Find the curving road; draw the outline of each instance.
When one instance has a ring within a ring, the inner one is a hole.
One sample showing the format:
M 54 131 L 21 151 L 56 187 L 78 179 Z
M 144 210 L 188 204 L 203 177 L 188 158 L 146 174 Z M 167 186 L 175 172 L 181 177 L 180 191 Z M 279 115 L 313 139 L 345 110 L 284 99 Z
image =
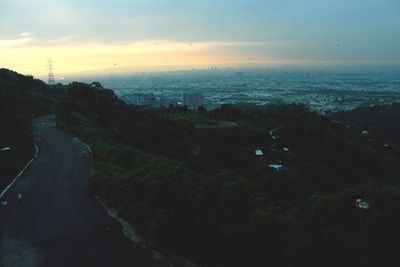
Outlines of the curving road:
M 152 251 L 128 240 L 123 234 L 120 225 L 108 217 L 102 206 L 89 195 L 88 188 L 88 177 L 90 176 L 92 163 L 90 157 L 82 158 L 82 151 L 88 150 L 82 143 L 63 133 L 53 129 L 54 119 L 51 115 L 34 120 L 34 128 L 37 144 L 40 149 L 39 155 L 4 196 L 9 202 L 7 211 L 0 210 L 0 266 L 8 267 L 33 266 L 80 266 L 84 267 L 117 266 L 170 266 L 170 262 L 153 259 Z M 23 193 L 23 204 L 17 204 L 17 193 Z

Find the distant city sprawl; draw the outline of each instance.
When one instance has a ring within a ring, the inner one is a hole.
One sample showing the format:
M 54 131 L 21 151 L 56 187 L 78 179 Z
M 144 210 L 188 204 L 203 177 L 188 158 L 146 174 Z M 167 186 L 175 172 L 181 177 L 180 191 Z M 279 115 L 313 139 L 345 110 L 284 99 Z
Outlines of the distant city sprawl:
M 275 68 L 251 69 L 221 69 L 199 70 L 146 74 L 121 75 L 117 78 L 105 75 L 92 78 L 98 80 L 105 86 L 114 90 L 119 97 L 130 103 L 142 106 L 152 106 L 185 105 L 184 96 L 194 98 L 196 94 L 201 93 L 201 104 L 208 109 L 216 108 L 223 104 L 255 105 L 301 103 L 313 110 L 323 114 L 330 112 L 349 110 L 358 107 L 392 103 L 400 101 L 400 89 L 399 70 L 395 68 L 345 68 L 327 67 L 323 68 L 309 67 L 273 67 Z

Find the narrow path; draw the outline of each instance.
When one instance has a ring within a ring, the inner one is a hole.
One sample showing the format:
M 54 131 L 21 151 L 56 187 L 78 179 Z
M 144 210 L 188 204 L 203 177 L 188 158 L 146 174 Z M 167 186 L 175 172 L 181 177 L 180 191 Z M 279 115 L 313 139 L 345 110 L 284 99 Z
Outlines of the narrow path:
M 87 147 L 71 137 L 53 128 L 54 119 L 51 115 L 34 120 L 35 133 L 40 151 L 39 155 L 4 196 L 9 202 L 7 211 L 0 210 L 0 266 L 8 267 L 33 266 L 80 266 L 84 267 L 119 266 L 171 266 L 168 262 L 154 260 L 150 250 L 132 242 L 123 235 L 120 225 L 110 218 L 100 204 L 92 198 L 88 191 L 88 177 L 90 176 L 92 163 L 90 157 L 82 157 L 82 151 L 87 151 Z M 23 204 L 17 204 L 17 193 L 23 193 Z

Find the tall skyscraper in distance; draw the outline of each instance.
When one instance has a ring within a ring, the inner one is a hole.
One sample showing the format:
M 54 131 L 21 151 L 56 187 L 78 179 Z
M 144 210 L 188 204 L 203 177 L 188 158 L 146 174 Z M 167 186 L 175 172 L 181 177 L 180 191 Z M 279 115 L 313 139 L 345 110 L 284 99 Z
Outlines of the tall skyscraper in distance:
M 183 93 L 183 105 L 188 107 L 189 108 L 197 108 L 203 105 L 203 99 L 202 92 L 199 90 L 194 92 L 188 93 Z

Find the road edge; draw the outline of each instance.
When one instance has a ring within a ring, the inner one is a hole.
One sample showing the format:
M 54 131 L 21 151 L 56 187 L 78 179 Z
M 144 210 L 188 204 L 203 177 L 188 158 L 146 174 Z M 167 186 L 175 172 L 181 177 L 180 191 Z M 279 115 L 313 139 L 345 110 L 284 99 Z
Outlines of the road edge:
M 113 208 L 108 206 L 101 200 L 99 196 L 92 196 L 103 209 L 108 217 L 119 224 L 122 228 L 122 233 L 130 242 L 141 245 L 144 249 L 148 249 L 152 252 L 154 260 L 162 260 L 168 258 L 173 262 L 179 266 L 192 267 L 200 267 L 201 265 L 195 263 L 184 257 L 177 255 L 171 251 L 167 249 L 163 248 L 147 239 L 136 232 L 135 227 L 131 224 L 124 218 L 119 216 L 117 211 Z M 93 153 L 91 147 L 87 143 L 72 135 L 68 133 L 65 133 L 72 137 L 75 141 L 79 142 L 85 146 L 88 150 L 91 156 L 93 157 Z M 92 158 L 92 162 L 91 171 L 93 175 L 94 169 L 94 162 Z M 135 231 L 132 234 L 132 228 Z
M 92 151 L 89 145 L 81 140 L 79 138 L 75 137 L 72 136 L 74 140 L 75 140 L 81 143 L 85 146 L 86 146 L 87 150 L 88 148 L 89 153 L 92 153 Z
M 38 146 L 37 147 L 36 139 L 35 135 L 33 135 L 34 141 L 35 152 L 33 157 L 25 166 L 17 175 L 4 189 L 0 194 L 0 199 L 2 198 L 7 191 L 11 188 L 24 172 L 30 165 L 38 156 L 40 150 Z

